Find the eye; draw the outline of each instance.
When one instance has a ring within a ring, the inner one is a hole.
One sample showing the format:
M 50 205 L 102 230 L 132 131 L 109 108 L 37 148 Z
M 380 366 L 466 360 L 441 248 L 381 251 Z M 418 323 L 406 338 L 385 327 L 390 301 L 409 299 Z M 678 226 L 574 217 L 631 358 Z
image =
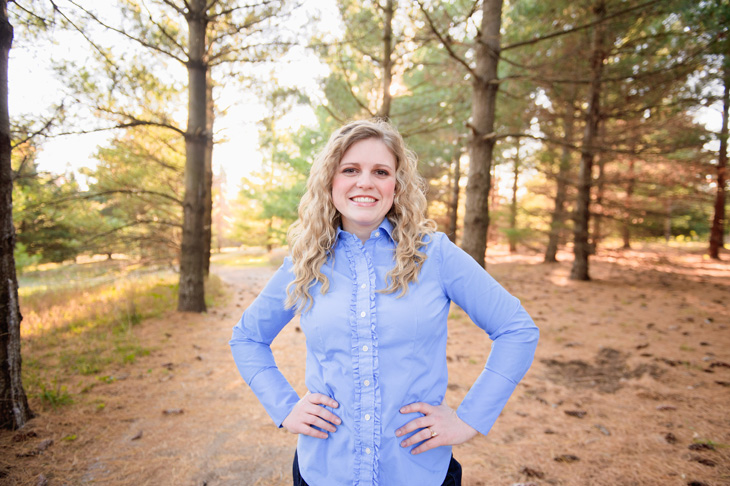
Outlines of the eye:
M 356 173 L 356 169 L 351 167 L 347 167 L 343 169 L 342 168 L 342 173 L 345 174 L 351 174 Z
M 384 169 L 379 169 L 375 171 L 376 175 L 386 177 L 390 175 L 390 172 Z

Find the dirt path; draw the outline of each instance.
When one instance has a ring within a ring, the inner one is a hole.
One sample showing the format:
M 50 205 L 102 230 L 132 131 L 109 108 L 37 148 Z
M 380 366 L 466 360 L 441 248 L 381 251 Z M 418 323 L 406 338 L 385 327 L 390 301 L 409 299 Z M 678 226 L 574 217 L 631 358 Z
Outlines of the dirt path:
M 543 333 L 535 363 L 488 437 L 481 437 L 454 450 L 465 470 L 464 486 L 528 484 L 541 485 L 730 485 L 730 307 L 730 263 L 709 263 L 696 254 L 606 253 L 592 265 L 593 283 L 569 281 L 569 264 L 541 265 L 538 257 L 493 255 L 489 271 L 525 304 Z M 288 485 L 296 437 L 276 428 L 235 370 L 228 346 L 231 328 L 274 270 L 269 268 L 218 268 L 214 270 L 231 287 L 230 303 L 203 316 L 175 312 L 139 326 L 141 343 L 153 350 L 151 355 L 117 371 L 113 378 L 92 388 L 84 403 L 36 418 L 27 430 L 1 442 L 4 450 L 14 455 L 0 475 L 12 484 L 199 485 Z M 451 314 L 448 358 L 450 365 L 449 404 L 456 406 L 482 368 L 490 343 L 457 308 Z M 294 321 L 273 343 L 278 363 L 297 390 L 303 392 L 304 338 Z M 49 438 L 54 442 L 43 451 L 37 449 Z

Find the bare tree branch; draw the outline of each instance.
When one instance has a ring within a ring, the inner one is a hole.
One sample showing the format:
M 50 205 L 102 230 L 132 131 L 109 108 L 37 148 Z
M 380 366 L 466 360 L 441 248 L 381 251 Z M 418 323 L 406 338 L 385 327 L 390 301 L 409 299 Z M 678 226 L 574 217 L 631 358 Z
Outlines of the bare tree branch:
M 416 0 L 429 25 L 430 29 L 447 51 L 450 57 L 466 68 L 466 69 L 475 79 L 479 79 L 479 77 L 468 62 L 459 56 L 452 48 L 451 44 L 439 31 L 426 9 L 421 0 Z
M 177 47 L 181 52 L 185 52 L 184 46 L 180 45 L 176 39 L 169 33 L 165 27 L 158 22 L 154 20 L 151 12 L 147 6 L 146 2 L 143 1 L 143 4 L 148 15 L 148 20 L 159 29 L 159 31 Z
M 130 34 L 119 28 L 109 25 L 88 10 L 80 6 L 75 0 L 67 0 L 72 4 L 73 4 L 101 26 L 109 30 L 117 33 L 147 48 L 167 56 L 185 65 L 187 61 L 164 49 L 154 44 L 152 44 L 143 39 L 141 39 Z M 169 3 L 166 0 L 165 3 Z
M 530 45 L 553 38 L 587 29 L 599 24 L 620 16 L 633 12 L 661 2 L 663 0 L 650 0 L 650 1 L 619 11 L 588 23 L 577 26 L 573 28 L 554 32 L 528 40 L 518 42 L 505 46 L 500 47 L 502 52 L 519 47 Z

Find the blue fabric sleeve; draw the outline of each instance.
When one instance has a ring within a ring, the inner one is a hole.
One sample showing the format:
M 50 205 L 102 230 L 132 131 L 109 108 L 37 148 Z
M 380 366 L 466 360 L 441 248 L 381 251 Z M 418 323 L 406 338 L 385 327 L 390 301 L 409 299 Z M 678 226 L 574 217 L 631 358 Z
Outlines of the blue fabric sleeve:
M 233 329 L 233 334 L 230 344 L 234 360 L 242 377 L 252 390 L 277 426 L 281 425 L 299 399 L 298 395 L 277 367 L 270 345 L 274 339 L 288 322 L 294 317 L 295 312 L 291 309 L 285 309 L 286 287 L 293 278 L 291 271 L 291 261 L 287 258 L 251 305 L 246 309 L 237 325 Z
M 485 435 L 489 432 L 517 385 L 532 363 L 540 332 L 517 298 L 511 295 L 470 256 L 450 241 L 443 235 L 439 233 L 440 276 L 444 291 L 450 299 L 464 310 L 475 324 L 485 331 L 493 341 L 491 351 L 484 369 L 469 391 L 457 410 L 458 416 L 475 429 Z

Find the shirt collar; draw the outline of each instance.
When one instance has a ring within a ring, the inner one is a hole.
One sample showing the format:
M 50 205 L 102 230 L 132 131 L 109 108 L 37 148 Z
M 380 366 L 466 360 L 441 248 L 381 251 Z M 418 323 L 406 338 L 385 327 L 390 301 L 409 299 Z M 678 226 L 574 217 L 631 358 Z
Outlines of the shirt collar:
M 393 226 L 386 216 L 383 220 L 378 227 L 376 231 L 380 230 L 385 232 L 392 242 L 393 240 L 392 234 L 393 230 Z M 336 230 L 336 241 L 339 241 L 341 233 L 345 232 L 340 225 Z

